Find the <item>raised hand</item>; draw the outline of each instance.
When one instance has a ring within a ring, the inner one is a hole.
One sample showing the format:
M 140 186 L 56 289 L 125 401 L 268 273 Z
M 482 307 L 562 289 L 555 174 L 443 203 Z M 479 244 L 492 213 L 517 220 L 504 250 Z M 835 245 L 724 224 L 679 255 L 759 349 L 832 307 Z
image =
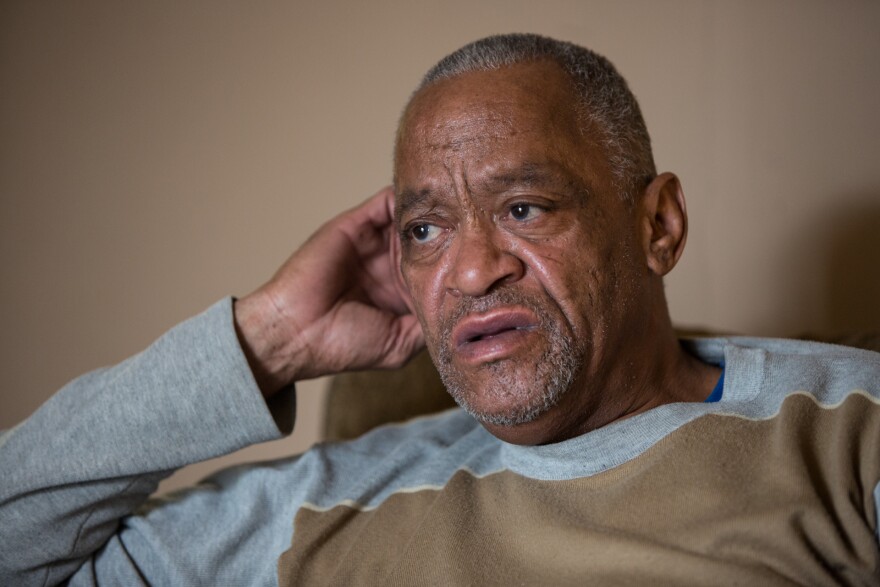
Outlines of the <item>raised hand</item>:
M 416 317 L 407 309 L 407 294 L 400 283 L 390 250 L 393 233 L 393 192 L 388 186 L 363 203 L 326 223 L 298 250 L 290 257 L 269 282 L 236 303 L 235 314 L 239 336 L 261 389 L 267 397 L 290 382 L 348 370 L 402 366 L 423 344 L 422 332 Z

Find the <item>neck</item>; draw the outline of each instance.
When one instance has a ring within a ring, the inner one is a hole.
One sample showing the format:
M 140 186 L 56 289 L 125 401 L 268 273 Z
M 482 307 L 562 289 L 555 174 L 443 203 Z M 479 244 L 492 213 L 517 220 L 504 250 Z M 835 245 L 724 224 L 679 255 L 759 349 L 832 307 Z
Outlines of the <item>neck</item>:
M 614 367 L 604 393 L 598 394 L 606 398 L 603 404 L 610 408 L 603 411 L 600 426 L 624 419 L 668 403 L 691 402 L 702 402 L 708 397 L 720 377 L 721 369 L 716 366 L 708 364 L 684 350 L 674 332 L 664 298 L 660 298 L 657 310 L 642 323 L 642 327 L 619 349 L 618 360 L 613 361 Z M 613 397 L 619 401 L 608 401 L 608 397 Z M 633 339 L 640 343 L 632 345 Z
M 669 403 L 686 402 L 702 402 L 709 396 L 721 373 L 719 368 L 705 363 L 683 349 L 677 338 L 663 300 L 663 310 L 644 317 L 633 330 L 621 336 L 617 344 L 607 349 L 606 356 L 594 357 L 594 368 L 586 364 L 582 380 L 556 406 L 534 421 L 515 427 L 501 427 L 487 426 L 490 432 L 508 442 L 519 444 L 547 444 L 566 440 Z M 607 365 L 598 370 L 595 365 Z

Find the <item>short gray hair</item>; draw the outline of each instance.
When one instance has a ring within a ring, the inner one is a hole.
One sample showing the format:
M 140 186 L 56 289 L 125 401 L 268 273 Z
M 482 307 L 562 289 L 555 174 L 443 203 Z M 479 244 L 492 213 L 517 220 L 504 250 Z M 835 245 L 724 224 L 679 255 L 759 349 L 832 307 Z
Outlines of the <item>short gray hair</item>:
M 601 135 L 597 141 L 608 157 L 615 185 L 622 196 L 631 201 L 656 175 L 650 139 L 639 105 L 624 79 L 607 59 L 586 48 L 570 43 L 534 34 L 507 34 L 487 37 L 471 43 L 446 56 L 427 72 L 414 95 L 433 83 L 469 72 L 491 70 L 519 63 L 548 59 L 559 65 L 570 77 L 580 102 L 578 106 L 583 124 L 582 131 L 589 125 Z

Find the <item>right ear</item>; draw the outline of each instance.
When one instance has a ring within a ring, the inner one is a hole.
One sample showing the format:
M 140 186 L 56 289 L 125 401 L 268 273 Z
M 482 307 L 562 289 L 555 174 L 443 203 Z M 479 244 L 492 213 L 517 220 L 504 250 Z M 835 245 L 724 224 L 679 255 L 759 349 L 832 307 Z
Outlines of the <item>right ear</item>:
M 684 196 L 680 183 L 676 175 L 666 172 L 655 177 L 647 187 L 641 198 L 641 207 L 644 218 L 643 225 L 643 245 L 649 269 L 655 274 L 662 277 L 671 271 L 678 261 L 683 251 L 687 236 L 687 214 Z

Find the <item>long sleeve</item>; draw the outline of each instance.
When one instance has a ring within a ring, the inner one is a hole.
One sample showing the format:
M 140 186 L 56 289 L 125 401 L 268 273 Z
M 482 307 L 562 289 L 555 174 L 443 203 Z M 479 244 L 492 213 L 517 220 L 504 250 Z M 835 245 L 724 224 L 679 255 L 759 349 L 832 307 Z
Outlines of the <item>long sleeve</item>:
M 294 396 L 292 389 L 281 392 L 271 407 L 266 405 L 252 377 L 234 331 L 231 299 L 222 300 L 201 314 L 172 329 L 143 352 L 111 368 L 90 373 L 69 383 L 29 418 L 0 437 L 0 585 L 51 585 L 64 581 L 99 551 L 120 528 L 120 520 L 144 503 L 160 481 L 179 467 L 225 454 L 251 444 L 278 438 L 292 429 Z

